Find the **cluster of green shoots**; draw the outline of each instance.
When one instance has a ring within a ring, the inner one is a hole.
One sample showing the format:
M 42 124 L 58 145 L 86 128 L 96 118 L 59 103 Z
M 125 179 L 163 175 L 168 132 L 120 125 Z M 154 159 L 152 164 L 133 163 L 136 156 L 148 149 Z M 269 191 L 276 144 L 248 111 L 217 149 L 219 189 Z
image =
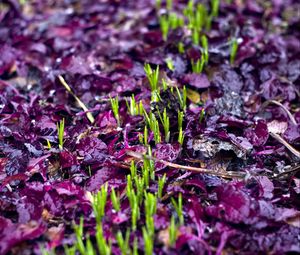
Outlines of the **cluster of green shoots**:
M 159 123 L 154 114 L 150 110 L 149 115 L 145 110 L 144 112 L 144 117 L 146 121 L 147 126 L 149 127 L 153 134 L 155 143 L 157 144 L 161 142 L 161 136 L 159 127 Z M 144 144 L 147 145 L 148 145 L 148 131 L 146 126 L 145 125 L 144 134 Z
M 163 191 L 166 181 L 166 174 L 159 177 L 155 175 L 154 166 L 154 162 L 151 158 L 152 154 L 150 146 L 148 146 L 148 154 L 144 157 L 142 165 L 139 170 L 137 166 L 133 160 L 130 166 L 130 174 L 127 175 L 126 197 L 122 199 L 128 199 L 131 211 L 131 225 L 127 227 L 125 233 L 120 230 L 116 231 L 113 238 L 109 238 L 105 237 L 103 229 L 103 224 L 107 208 L 106 206 L 109 199 L 115 212 L 121 211 L 121 200 L 119 193 L 113 188 L 110 189 L 110 195 L 108 184 L 104 184 L 97 193 L 93 194 L 91 201 L 94 216 L 96 221 L 95 234 L 94 239 L 96 243 L 92 242 L 88 231 L 84 229 L 84 218 L 81 217 L 79 223 L 74 225 L 74 232 L 76 240 L 73 245 L 64 247 L 64 253 L 68 255 L 73 255 L 77 254 L 86 255 L 108 255 L 112 254 L 112 246 L 117 245 L 122 255 L 132 254 L 138 255 L 138 240 L 135 234 L 138 230 L 138 223 L 140 219 L 146 224 L 141 228 L 143 239 L 143 250 L 145 255 L 152 255 L 153 253 L 155 238 L 155 230 L 154 217 L 156 213 L 158 201 L 162 199 L 163 195 Z M 178 227 L 184 224 L 184 219 L 182 203 L 182 196 L 180 193 L 177 199 L 171 198 L 172 204 L 176 212 L 176 216 L 173 214 L 170 219 L 170 226 L 168 227 L 169 239 L 169 246 L 174 247 L 177 237 Z M 157 188 L 156 192 L 150 192 L 149 189 L 151 182 L 157 182 Z M 55 255 L 55 250 L 48 251 L 41 247 L 42 255 Z M 183 114 L 179 113 L 180 119 L 178 125 L 182 127 Z
M 194 60 L 191 61 L 192 69 L 193 72 L 196 73 L 200 73 L 202 72 L 204 67 L 208 62 L 209 58 L 208 47 L 208 41 L 206 36 L 204 35 L 202 35 L 201 39 L 202 51 L 201 58 L 194 62 Z
M 211 4 L 210 13 L 207 9 L 205 5 L 199 3 L 195 5 L 194 0 L 190 0 L 187 4 L 182 13 L 177 13 L 172 11 L 173 3 L 168 3 L 168 0 L 166 4 L 167 13 L 159 16 L 159 21 L 162 34 L 164 40 L 166 41 L 168 37 L 169 31 L 182 27 L 186 26 L 191 32 L 192 38 L 194 44 L 199 45 L 200 40 L 200 33 L 205 29 L 210 31 L 212 19 L 218 16 L 219 8 L 219 0 L 211 0 Z M 156 6 L 158 12 L 161 8 L 161 1 L 157 1 Z
M 97 255 L 95 254 L 105 255 L 112 254 L 112 245 L 118 245 L 122 255 L 131 254 L 138 255 L 138 240 L 135 236 L 136 231 L 139 231 L 138 226 L 140 220 L 146 223 L 141 229 L 143 238 L 144 252 L 147 255 L 153 254 L 155 235 L 154 215 L 156 214 L 156 207 L 157 203 L 163 196 L 163 191 L 166 181 L 166 175 L 158 177 L 155 174 L 155 163 L 152 157 L 152 150 L 150 145 L 148 132 L 152 132 L 155 143 L 160 143 L 162 140 L 161 127 L 165 142 L 170 142 L 170 119 L 167 112 L 167 107 L 156 115 L 151 111 L 147 112 L 144 108 L 142 101 L 137 102 L 133 94 L 126 102 L 128 110 L 131 115 L 143 115 L 146 123 L 141 140 L 148 150 L 147 154 L 143 159 L 142 165 L 138 168 L 136 164 L 132 162 L 130 168 L 130 173 L 127 177 L 127 186 L 125 192 L 125 196 L 120 196 L 119 192 L 113 188 L 109 188 L 107 183 L 103 185 L 99 191 L 92 196 L 91 204 L 93 209 L 96 225 L 94 233 L 95 237 L 91 240 L 89 232 L 84 230 L 84 220 L 82 216 L 79 223 L 74 225 L 74 231 L 76 238 L 76 242 L 70 247 L 65 246 L 65 254 L 74 255 L 78 253 L 80 254 Z M 109 199 L 114 212 L 118 212 L 122 209 L 121 199 L 128 199 L 131 212 L 130 224 L 125 231 L 115 231 L 114 238 L 107 239 L 104 234 L 103 229 L 103 224 L 107 208 L 106 206 Z M 173 199 L 171 200 L 177 214 L 171 216 L 169 230 L 170 247 L 174 245 L 177 237 L 178 227 L 183 224 L 182 199 L 180 194 L 178 201 Z M 184 113 L 186 109 L 187 93 L 185 86 L 181 91 L 176 87 L 176 91 L 171 89 L 172 94 L 176 92 L 181 109 L 178 113 L 178 142 L 182 145 L 184 138 L 183 127 Z M 159 66 L 153 71 L 149 65 L 145 65 L 145 69 L 151 88 L 152 92 L 155 91 L 157 97 L 152 101 L 161 100 L 159 95 L 160 89 L 158 85 L 159 81 Z M 118 96 L 114 98 L 110 98 L 111 107 L 115 118 L 120 126 L 119 107 L 119 101 Z M 58 135 L 60 148 L 63 148 L 64 119 L 57 125 L 58 131 Z M 157 182 L 157 192 L 150 192 L 149 188 L 152 182 Z M 168 88 L 166 81 L 162 80 L 160 84 L 165 92 Z M 54 251 L 49 252 L 42 249 L 43 254 L 54 254 Z M 92 243 L 92 240 L 96 240 L 96 244 Z
M 169 32 L 171 29 L 174 30 L 180 27 L 183 27 L 184 25 L 184 21 L 183 17 L 179 16 L 176 12 L 170 12 L 159 17 L 159 21 L 163 39 L 166 41 L 167 41 Z
M 163 39 L 166 41 L 167 41 L 169 32 L 171 29 L 174 30 L 180 27 L 183 27 L 184 25 L 184 19 L 182 15 L 178 15 L 177 13 L 172 11 L 173 5 L 173 0 L 166 0 L 166 8 L 168 12 L 160 16 L 159 17 L 159 21 Z M 161 0 L 157 0 L 156 3 L 156 8 L 158 12 L 161 8 Z
M 162 141 L 160 130 L 159 127 L 159 123 L 154 114 L 150 111 L 149 114 L 145 111 L 144 114 L 147 125 L 145 126 L 143 136 L 140 136 L 140 142 L 147 146 L 149 146 L 148 135 L 148 130 L 147 126 L 149 127 L 153 134 L 154 140 L 156 145 Z M 166 108 L 165 108 L 162 114 L 158 111 L 159 118 L 163 128 L 164 132 L 164 136 L 165 142 L 169 143 L 171 133 L 170 132 L 170 120 L 167 114 Z M 183 127 L 184 112 L 182 111 L 178 111 L 178 141 L 182 146 L 184 138 Z M 182 97 L 181 100 L 183 101 Z
M 161 115 L 160 111 L 158 111 L 159 117 L 163 126 L 165 138 L 165 140 L 168 144 L 170 137 L 170 122 L 169 118 L 167 114 L 166 108 L 164 108 L 163 115 Z
M 218 16 L 219 8 L 219 0 L 211 0 L 211 10 L 209 13 L 205 5 L 199 3 L 195 6 L 194 0 L 190 0 L 187 4 L 182 13 L 177 13 L 172 10 L 173 5 L 172 0 L 168 0 L 166 4 L 167 13 L 159 16 L 159 21 L 162 34 L 164 40 L 166 41 L 168 38 L 169 31 L 177 29 L 177 28 L 186 26 L 191 31 L 193 43 L 199 45 L 200 34 L 203 29 L 210 30 L 213 18 Z M 161 1 L 156 1 L 156 9 L 159 11 L 161 8 Z
M 151 101 L 153 102 L 157 102 L 159 98 L 159 89 L 160 89 L 158 85 L 159 85 L 159 66 L 157 66 L 155 70 L 152 69 L 150 65 L 151 64 L 147 64 L 149 63 L 145 64 L 144 69 L 145 72 L 149 82 L 151 90 Z
M 139 115 L 144 117 L 146 124 L 142 133 L 139 134 L 139 141 L 146 146 L 149 146 L 149 132 L 152 132 L 155 144 L 158 144 L 162 142 L 162 138 L 161 127 L 163 130 L 163 135 L 164 141 L 168 143 L 170 140 L 171 133 L 170 128 L 170 119 L 167 112 L 167 107 L 161 113 L 158 108 L 157 111 L 158 115 L 156 115 L 150 110 L 148 113 L 144 108 L 142 100 L 136 101 L 135 97 L 133 94 L 128 101 L 126 98 L 126 103 L 129 114 L 133 116 Z M 156 102 L 161 100 L 160 94 L 161 88 L 164 92 L 168 89 L 168 85 L 166 81 L 162 78 L 160 85 L 162 88 L 158 87 L 159 81 L 159 66 L 154 70 L 152 70 L 149 64 L 145 64 L 145 69 L 150 86 L 151 90 L 151 95 L 152 102 Z M 180 105 L 181 111 L 180 109 L 181 115 L 178 114 L 179 118 L 178 120 L 180 124 L 178 131 L 179 132 L 178 141 L 182 145 L 184 137 L 182 126 L 183 117 L 186 109 L 187 99 L 187 91 L 185 85 L 181 92 L 178 87 L 175 87 L 175 92 L 174 91 L 173 87 L 171 87 L 170 91 L 177 94 L 177 97 Z M 119 105 L 119 100 L 117 95 L 115 98 L 110 98 L 111 107 L 115 118 L 117 120 L 118 126 L 120 126 Z
M 218 17 L 219 11 L 220 0 L 210 0 L 210 7 L 209 11 L 204 4 L 198 3 L 196 4 L 194 0 L 189 0 L 186 6 L 181 13 L 176 12 L 172 10 L 173 6 L 173 0 L 166 0 L 166 8 L 167 12 L 163 15 L 159 15 L 159 21 L 163 39 L 166 41 L 171 30 L 174 30 L 180 27 L 184 27 L 190 31 L 191 39 L 194 45 L 198 45 L 201 46 L 201 57 L 195 61 L 196 60 L 191 60 L 192 71 L 196 73 L 201 73 L 208 62 L 208 42 L 207 38 L 203 32 L 211 30 L 211 25 L 214 18 Z M 238 44 L 236 38 L 231 40 L 230 62 L 233 66 L 237 52 L 238 48 Z M 172 71 L 174 71 L 174 67 L 172 59 L 168 58 L 164 61 L 166 61 L 167 67 Z M 184 45 L 181 41 L 178 44 L 178 50 L 181 54 L 185 52 Z M 162 3 L 161 0 L 156 0 L 156 7 L 158 14 L 162 7 Z M 149 65 L 147 72 L 145 67 L 145 72 L 151 74 L 151 69 Z M 153 96 L 153 102 L 157 97 Z M 156 90 L 154 87 L 152 91 Z
M 113 113 L 118 125 L 118 127 L 120 127 L 120 123 L 119 108 L 119 99 L 117 95 L 115 98 L 111 98 L 110 96 L 111 109 L 112 108 Z
M 102 219 L 105 214 L 105 208 L 107 200 L 108 194 L 108 187 L 107 183 L 101 187 L 100 191 L 93 196 L 92 206 L 96 221 L 95 236 L 96 244 L 93 244 L 90 238 L 90 234 L 84 230 L 84 219 L 82 216 L 80 219 L 79 224 L 74 224 L 74 232 L 76 239 L 75 243 L 70 246 L 64 245 L 64 254 L 69 255 L 81 254 L 82 255 L 94 255 L 98 254 L 103 255 L 108 255 L 112 254 L 112 240 L 106 240 L 103 232 Z M 42 255 L 55 255 L 55 250 L 48 251 L 41 247 Z M 118 240 L 118 233 L 115 238 Z M 122 253 L 123 255 L 128 254 L 126 253 Z M 120 250 L 123 251 L 121 247 L 120 246 Z
M 210 0 L 211 4 L 210 13 L 207 9 L 206 6 L 200 3 L 199 3 L 195 5 L 194 1 L 190 0 L 187 5 L 185 9 L 183 11 L 183 15 L 185 16 L 188 21 L 188 25 L 187 25 L 190 30 L 192 34 L 192 39 L 195 44 L 199 44 L 199 33 L 201 33 L 204 29 L 208 31 L 209 30 L 211 29 L 211 23 L 213 19 L 214 18 L 218 16 L 219 8 L 219 0 Z
M 155 181 L 154 166 L 154 161 L 144 158 L 143 166 L 141 168 L 141 175 L 138 174 L 137 167 L 133 161 L 131 164 L 130 171 L 130 175 L 127 176 L 127 183 L 126 194 L 129 201 L 130 206 L 131 210 L 131 228 L 133 232 L 137 230 L 137 223 L 139 219 L 141 219 L 142 212 L 141 211 L 144 206 L 144 215 L 145 225 L 142 229 L 142 232 L 144 244 L 144 253 L 148 255 L 153 254 L 155 231 L 154 220 L 154 216 L 156 212 L 156 208 L 157 200 L 161 198 L 166 179 L 165 175 L 157 180 L 158 184 L 158 189 L 156 193 L 152 193 L 147 191 L 149 187 L 151 181 Z M 151 154 L 151 149 L 148 154 L 152 155 Z M 127 251 L 129 249 L 127 245 Z
M 126 105 L 130 114 L 130 115 L 134 116 L 139 115 L 143 115 L 144 109 L 142 101 L 136 102 L 135 96 L 133 95 L 131 96 L 129 102 L 126 98 Z
M 158 118 L 151 110 L 148 114 L 142 104 L 137 104 L 134 99 L 134 95 L 131 98 L 130 105 L 128 102 L 127 105 L 129 112 L 133 115 L 143 115 L 146 121 L 146 125 L 144 129 L 144 133 L 139 135 L 140 142 L 147 146 L 148 146 L 148 127 L 152 133 L 154 138 L 155 144 L 161 143 L 162 139 L 160 128 L 160 123 L 162 127 L 164 132 L 164 139 L 167 144 L 170 140 L 171 133 L 170 132 L 170 121 L 169 117 L 167 113 L 167 108 L 164 108 L 162 114 L 157 107 Z M 149 64 L 145 64 L 144 70 L 145 70 L 150 85 L 151 93 L 151 102 L 157 102 L 161 99 L 160 94 L 161 88 L 157 85 L 161 84 L 163 91 L 165 91 L 169 88 L 167 83 L 163 78 L 159 84 L 159 65 L 154 71 Z M 181 92 L 178 87 L 175 87 L 178 100 L 183 113 L 186 109 L 187 99 L 187 93 L 185 85 Z M 181 145 L 183 142 L 184 136 L 181 123 L 181 127 L 178 129 L 179 134 L 178 140 Z M 171 87 L 171 93 L 173 93 L 173 87 Z M 177 116 L 183 116 L 182 114 Z M 183 117 L 181 121 L 182 124 Z

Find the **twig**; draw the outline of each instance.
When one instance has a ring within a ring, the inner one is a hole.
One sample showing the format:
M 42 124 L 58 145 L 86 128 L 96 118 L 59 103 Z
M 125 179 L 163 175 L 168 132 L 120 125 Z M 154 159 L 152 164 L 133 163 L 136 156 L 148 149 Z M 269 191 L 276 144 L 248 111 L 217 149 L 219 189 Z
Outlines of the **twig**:
M 271 132 L 268 133 L 275 139 L 282 144 L 291 152 L 297 157 L 300 158 L 300 152 L 293 147 L 283 138 L 278 134 Z
M 294 117 L 291 113 L 284 105 L 277 101 L 273 100 L 269 100 L 265 102 L 264 102 L 262 106 L 263 107 L 264 107 L 272 103 L 280 107 L 286 112 L 293 124 L 297 125 L 297 122 Z
M 288 170 L 275 175 L 269 178 L 272 179 L 277 179 L 284 175 L 290 174 L 294 172 L 296 172 L 300 170 L 300 165 L 294 167 L 293 168 Z
M 133 157 L 138 159 L 142 159 L 147 158 L 145 159 L 153 160 L 157 162 L 161 163 L 172 168 L 181 169 L 206 174 L 208 174 L 225 178 L 232 178 L 245 179 L 243 178 L 247 175 L 246 174 L 241 172 L 221 173 L 214 171 L 208 169 L 195 167 L 182 165 L 174 163 L 173 163 L 160 159 L 143 154 L 131 151 L 127 151 L 127 154 Z
M 70 86 L 69 86 L 61 75 L 58 76 L 58 77 L 60 81 L 65 88 L 76 100 L 79 105 L 85 112 L 87 116 L 87 117 L 92 124 L 93 124 L 95 120 L 93 116 L 86 106 L 85 105 L 75 94 L 71 89 Z

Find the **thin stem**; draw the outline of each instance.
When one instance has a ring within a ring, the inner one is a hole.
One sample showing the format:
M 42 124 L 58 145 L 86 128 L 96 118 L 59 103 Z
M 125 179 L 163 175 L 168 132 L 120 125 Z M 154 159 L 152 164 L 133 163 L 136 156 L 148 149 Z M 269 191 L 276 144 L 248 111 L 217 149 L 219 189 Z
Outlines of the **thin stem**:
M 86 106 L 85 105 L 75 94 L 71 89 L 70 86 L 69 86 L 61 75 L 58 76 L 58 77 L 61 83 L 70 94 L 74 97 L 78 104 L 86 113 L 87 118 L 88 118 L 91 123 L 94 123 L 95 120 L 93 116 Z
M 164 160 L 155 158 L 156 157 L 151 157 L 147 155 L 139 153 L 132 151 L 127 151 L 127 154 L 135 158 L 142 159 L 147 158 L 163 164 L 170 167 L 178 169 L 183 169 L 189 171 L 197 172 L 199 173 L 208 174 L 225 178 L 231 178 L 244 179 L 244 178 L 246 175 L 246 173 L 242 172 L 235 172 L 219 173 L 215 172 L 215 171 L 204 168 L 194 167 L 190 166 L 186 166 L 169 162 Z

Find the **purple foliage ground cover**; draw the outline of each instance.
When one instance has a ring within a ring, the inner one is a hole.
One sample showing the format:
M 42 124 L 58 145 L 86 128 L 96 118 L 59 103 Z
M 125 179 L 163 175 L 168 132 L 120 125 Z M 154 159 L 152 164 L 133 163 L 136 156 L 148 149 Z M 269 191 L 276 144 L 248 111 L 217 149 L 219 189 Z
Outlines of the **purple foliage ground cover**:
M 140 160 L 127 152 L 146 153 L 146 148 L 139 140 L 139 134 L 143 134 L 145 123 L 144 116 L 130 116 L 125 102 L 133 93 L 137 101 L 142 101 L 147 112 L 153 105 L 150 101 L 151 93 L 144 69 L 144 63 L 160 66 L 160 75 L 172 86 L 181 88 L 186 85 L 188 92 L 187 108 L 183 123 L 185 137 L 182 146 L 177 141 L 177 122 L 178 98 L 168 90 L 162 93 L 156 109 L 163 111 L 166 106 L 170 121 L 170 141 L 154 144 L 153 135 L 149 133 L 149 141 L 155 158 L 180 165 L 206 168 L 216 174 L 204 174 L 169 166 L 159 161 L 155 162 L 156 176 L 167 176 L 163 198 L 158 201 L 154 217 L 155 227 L 154 254 L 283 254 L 300 252 L 299 241 L 300 177 L 299 173 L 300 125 L 300 33 L 299 2 L 290 0 L 256 1 L 221 1 L 218 17 L 213 20 L 211 28 L 205 32 L 209 43 L 209 62 L 200 75 L 192 72 L 191 59 L 197 60 L 201 55 L 200 47 L 193 45 L 186 29 L 180 28 L 170 32 L 167 41 L 163 40 L 158 21 L 154 1 L 143 0 L 129 1 L 29 1 L 22 4 L 15 0 L 5 0 L 0 3 L 0 254 L 40 254 L 40 246 L 57 249 L 59 255 L 63 246 L 75 242 L 72 226 L 83 214 L 85 221 L 85 230 L 93 235 L 95 220 L 91 208 L 90 194 L 99 190 L 105 182 L 124 195 L 130 162 Z M 130 209 L 128 201 L 123 195 L 120 212 L 113 211 L 109 200 L 103 223 L 106 237 L 112 240 L 113 254 L 121 254 L 113 237 L 116 230 L 125 231 L 130 224 Z M 184 225 L 179 228 L 176 244 L 171 248 L 166 233 L 174 209 L 170 198 L 177 198 L 180 192 L 183 198 Z M 65 79 L 75 94 L 87 107 L 95 120 L 92 124 L 74 98 L 60 83 L 59 74 Z M 227 40 L 232 37 L 241 38 L 234 64 L 230 64 L 230 46 Z M 109 96 L 119 96 L 120 129 L 111 109 Z M 58 147 L 57 123 L 65 118 L 64 149 Z M 135 234 L 139 239 L 139 252 L 143 254 L 142 232 L 138 229 Z M 175 8 L 181 11 L 186 1 L 174 1 Z M 167 69 L 166 58 L 173 59 L 174 70 Z M 177 44 L 183 42 L 185 52 L 179 54 Z M 148 190 L 156 192 L 158 183 L 152 182 Z M 49 140 L 51 148 L 46 147 Z M 209 8 L 209 1 L 204 1 Z

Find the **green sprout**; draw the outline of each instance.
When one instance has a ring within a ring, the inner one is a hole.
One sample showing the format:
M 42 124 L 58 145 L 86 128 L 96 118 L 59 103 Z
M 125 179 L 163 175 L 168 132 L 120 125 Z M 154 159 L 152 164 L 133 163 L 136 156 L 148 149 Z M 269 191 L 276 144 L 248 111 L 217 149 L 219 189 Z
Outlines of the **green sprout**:
M 202 53 L 204 56 L 205 63 L 208 63 L 209 56 L 208 49 L 208 41 L 206 36 L 204 34 L 201 38 L 201 42 L 203 50 L 203 53 Z
M 174 64 L 172 58 L 166 58 L 166 61 L 165 59 L 168 68 L 169 70 L 174 71 L 175 69 Z M 164 79 L 163 81 L 165 81 Z
M 139 219 L 140 215 L 138 200 L 138 198 L 133 188 L 132 184 L 132 180 L 130 175 L 128 175 L 127 178 L 127 186 L 126 190 L 127 198 L 128 198 L 131 209 L 131 210 L 132 230 L 135 231 L 137 227 L 137 220 Z
M 198 59 L 195 63 L 193 59 L 191 61 L 192 69 L 193 73 L 201 73 L 203 70 L 205 63 L 204 55 L 202 54 L 200 59 Z
M 206 29 L 208 32 L 211 28 L 211 25 L 213 18 L 217 17 L 219 12 L 219 7 L 220 1 L 218 0 L 211 0 L 211 11 L 210 15 L 206 17 Z
M 120 127 L 120 123 L 119 110 L 119 100 L 117 95 L 115 98 L 111 98 L 110 96 L 110 101 L 112 110 L 115 118 L 117 121 L 118 126 Z
M 156 0 L 156 1 L 155 5 L 157 10 L 160 10 L 161 8 L 161 0 Z
M 143 174 L 143 182 L 146 187 L 149 187 L 150 171 L 149 165 L 147 164 L 145 164 L 146 160 L 145 162 L 145 160 L 144 158 L 144 163 L 143 168 L 142 166 Z
M 238 49 L 238 42 L 236 38 L 233 38 L 231 44 L 232 42 L 231 46 L 230 57 L 230 64 L 233 65 L 235 60 Z
M 80 219 L 79 225 L 74 224 L 74 230 L 77 242 L 76 241 L 76 246 L 80 253 L 83 255 L 85 254 L 85 246 L 83 242 L 83 232 L 84 220 L 82 216 Z
M 113 189 L 112 187 L 110 196 L 114 210 L 118 212 L 119 210 L 120 212 L 120 195 L 116 193 L 114 187 Z
M 54 249 L 53 249 L 49 251 L 45 249 L 45 248 L 41 246 L 40 249 L 40 250 L 42 254 L 43 255 L 55 255 L 55 253 Z
M 164 91 L 166 91 L 168 87 L 168 85 L 165 79 L 162 79 L 163 92 Z
M 135 236 L 133 243 L 133 255 L 138 255 L 138 240 Z
M 155 116 L 151 111 L 149 114 L 149 116 L 146 111 L 144 111 L 144 115 L 146 120 L 146 122 L 150 128 L 154 136 L 155 143 L 157 144 L 161 142 L 161 137 L 159 128 L 159 124 Z
M 139 103 L 138 107 L 139 109 L 139 115 L 143 115 L 144 111 L 144 108 L 142 100 L 140 100 Z
M 183 13 L 186 17 L 188 20 L 188 28 L 192 31 L 192 35 L 193 43 L 197 45 L 199 45 L 199 32 L 200 34 L 203 28 L 205 24 L 206 26 L 207 16 L 207 11 L 204 5 L 202 4 L 197 4 L 196 8 L 194 8 L 194 1 L 191 0 L 187 5 L 183 12 Z
M 134 161 L 131 161 L 130 169 L 131 177 L 134 178 L 136 176 L 137 172 L 137 167 Z
M 154 244 L 153 243 L 153 239 L 151 235 L 151 232 L 150 234 L 144 226 L 142 229 L 143 238 L 144 242 L 144 254 L 147 255 L 152 255 L 153 253 L 153 248 Z
M 103 231 L 102 224 L 97 224 L 96 227 L 96 236 L 95 234 L 96 239 L 97 247 L 100 255 L 110 255 L 112 253 L 111 250 L 111 242 L 107 242 L 104 236 Z
M 65 122 L 64 118 L 58 123 L 57 124 L 58 139 L 59 143 L 59 149 L 63 150 L 61 149 L 63 149 L 64 139 L 64 134 Z
M 179 17 L 175 12 L 171 12 L 168 16 L 168 19 L 169 27 L 174 30 L 178 28 L 178 27 L 182 27 L 184 26 L 184 22 L 183 18 Z
M 94 250 L 93 245 L 90 239 L 89 234 L 86 239 L 87 239 L 86 242 L 86 249 L 84 255 L 96 255 L 96 252 Z
M 146 123 L 150 128 L 152 123 L 151 122 L 152 120 L 150 118 L 151 113 L 150 111 L 149 116 L 146 110 L 144 108 L 143 113 L 145 120 Z
M 175 223 L 175 219 L 173 215 L 172 216 L 170 221 L 169 230 L 169 240 L 170 246 L 174 246 L 175 243 L 177 238 L 177 227 Z
M 139 177 L 140 176 L 136 176 L 134 179 L 137 192 L 137 200 L 139 205 L 141 204 L 143 197 L 143 195 L 145 187 L 145 176 Z M 147 177 L 148 179 L 150 178 L 148 177 Z M 149 174 L 148 175 L 149 177 Z
M 144 141 L 143 139 L 144 145 L 146 145 L 147 147 L 148 143 L 148 129 L 146 125 L 144 128 L 144 133 L 143 137 Z
M 168 37 L 169 30 L 170 28 L 169 19 L 167 15 L 163 15 L 159 17 L 159 18 L 160 27 L 162 35 L 164 41 L 167 41 Z
M 177 213 L 179 220 L 179 224 L 182 225 L 184 224 L 184 219 L 182 205 L 182 194 L 180 193 L 178 197 L 178 202 L 173 198 L 171 198 L 172 203 Z
M 199 122 L 202 123 L 204 119 L 205 115 L 205 111 L 204 108 L 203 108 L 200 113 L 200 115 Z
M 154 135 L 155 144 L 157 144 L 161 142 L 161 137 L 159 128 L 159 124 L 157 120 L 154 121 L 156 122 L 154 122 L 152 131 Z
M 184 44 L 181 42 L 179 42 L 178 45 L 178 51 L 180 54 L 184 54 L 185 53 Z
M 147 159 L 146 160 L 146 161 L 149 166 L 149 171 L 151 179 L 152 180 L 156 179 L 155 178 L 155 165 L 153 160 Z M 152 157 L 152 151 L 150 146 L 148 146 L 148 156 L 151 157 Z M 144 162 L 145 164 L 145 161 Z
M 179 144 L 182 145 L 184 140 L 185 135 L 184 135 L 182 127 L 179 129 L 178 140 Z
M 176 89 L 178 98 L 181 108 L 181 109 L 185 111 L 186 109 L 187 93 L 185 85 L 183 88 L 182 95 L 180 92 L 177 86 L 175 87 Z
M 157 66 L 155 70 L 152 69 L 150 65 L 150 64 L 146 63 L 144 67 L 144 70 L 146 74 L 150 84 L 151 91 L 153 91 L 157 90 L 158 86 L 159 72 L 159 66 Z
M 157 200 L 156 196 L 151 193 L 149 193 L 145 192 L 145 198 L 144 202 L 145 212 L 145 217 L 146 227 L 149 234 L 153 237 L 154 237 L 154 229 L 155 231 L 153 215 L 156 213 L 156 206 Z
M 193 28 L 192 31 L 192 38 L 193 44 L 198 45 L 199 45 L 200 37 L 198 29 Z
M 190 0 L 183 11 L 184 16 L 189 20 L 189 28 L 193 28 L 193 24 L 194 24 L 193 20 L 194 14 L 194 1 L 192 0 Z
M 136 201 L 131 209 L 131 214 L 132 224 L 132 228 L 134 232 L 137 228 L 137 220 L 138 220 L 140 216 L 139 206 Z
M 102 219 L 105 214 L 105 208 L 107 199 L 107 195 L 108 185 L 106 182 L 97 193 L 93 196 L 93 200 L 92 205 L 96 220 L 97 223 L 100 223 Z
M 155 177 L 154 170 L 154 163 L 153 165 L 150 159 L 149 161 L 149 159 L 145 157 L 143 161 L 143 166 L 142 166 L 144 182 L 146 187 L 149 187 L 149 179 L 151 178 L 153 181 Z
M 159 117 L 163 126 L 164 129 L 165 139 L 166 142 L 169 142 L 170 136 L 170 121 L 166 111 L 166 108 L 164 108 L 163 115 L 162 117 L 160 113 L 158 110 Z
M 143 144 L 144 142 L 143 134 L 141 133 L 138 134 L 139 143 Z
M 196 10 L 194 16 L 194 22 L 193 27 L 199 31 L 201 32 L 205 24 L 206 19 L 207 15 L 207 11 L 204 5 L 202 4 L 197 4 Z
M 46 138 L 47 144 L 47 146 L 49 150 L 52 148 L 50 141 L 47 139 Z
M 159 78 L 159 66 L 158 64 L 155 70 L 152 70 L 152 69 L 149 63 L 145 64 L 144 69 L 145 72 L 147 77 L 150 84 L 151 91 L 152 93 L 151 97 L 151 101 L 156 102 L 158 102 L 157 101 L 159 97 L 159 90 L 158 86 Z
M 213 17 L 217 17 L 219 12 L 219 4 L 220 4 L 219 0 L 211 0 L 211 8 L 212 8 L 211 12 L 211 16 Z
M 72 245 L 74 246 L 69 247 L 65 245 L 64 246 L 64 254 L 69 255 L 75 255 L 76 253 L 76 246 Z
M 173 5 L 173 0 L 166 0 L 166 4 L 167 10 L 171 10 Z
M 163 190 L 166 180 L 166 174 L 164 174 L 163 177 L 158 179 L 158 188 L 157 195 L 159 199 L 160 197 L 161 199 Z
M 205 29 L 208 31 L 212 30 L 211 29 L 211 25 L 213 18 L 211 14 L 210 15 L 206 17 Z
M 119 247 L 121 251 L 121 254 L 124 255 L 131 254 L 131 252 L 129 246 L 130 230 L 131 229 L 127 229 L 125 236 L 125 239 L 123 236 L 121 232 L 122 231 L 118 231 L 116 235 L 116 239 Z
M 132 116 L 139 115 L 140 111 L 139 112 L 140 107 L 138 103 L 136 101 L 134 95 L 132 95 L 130 99 L 130 102 L 128 102 L 127 98 L 126 100 L 126 104 L 129 111 L 129 112 Z
M 184 114 L 184 112 L 180 111 L 178 111 L 178 129 L 179 131 L 181 127 L 182 129 L 183 124 Z

